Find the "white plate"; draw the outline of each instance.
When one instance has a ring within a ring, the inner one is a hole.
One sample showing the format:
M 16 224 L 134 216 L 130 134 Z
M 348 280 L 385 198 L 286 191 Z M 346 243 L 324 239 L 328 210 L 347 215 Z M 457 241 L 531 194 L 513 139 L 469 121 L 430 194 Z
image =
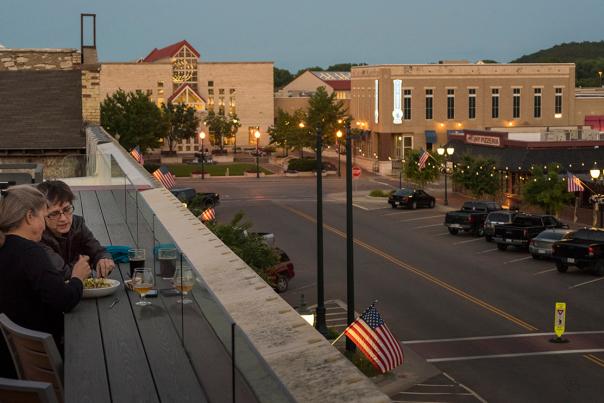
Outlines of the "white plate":
M 121 283 L 119 281 L 111 279 L 105 279 L 106 282 L 111 283 L 111 287 L 99 288 L 92 288 L 88 289 L 84 288 L 83 293 L 83 298 L 95 298 L 104 297 L 113 294 L 117 289 Z

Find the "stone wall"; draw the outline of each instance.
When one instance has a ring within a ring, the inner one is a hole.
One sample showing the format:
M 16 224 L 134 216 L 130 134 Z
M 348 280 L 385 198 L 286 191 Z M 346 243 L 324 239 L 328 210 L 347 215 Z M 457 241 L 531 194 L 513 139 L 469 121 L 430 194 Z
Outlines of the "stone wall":
M 37 70 L 73 70 L 75 66 L 79 65 L 81 60 L 80 53 L 75 49 L 0 49 L 0 71 Z
M 4 156 L 0 157 L 0 164 L 13 163 L 37 163 L 43 165 L 43 175 L 44 179 L 57 179 L 75 177 L 81 177 L 86 176 L 86 155 L 82 154 L 67 154 L 63 155 L 43 156 L 28 157 L 22 156 Z
M 101 101 L 100 88 L 100 69 L 82 69 L 82 117 L 85 122 L 100 124 L 100 105 Z

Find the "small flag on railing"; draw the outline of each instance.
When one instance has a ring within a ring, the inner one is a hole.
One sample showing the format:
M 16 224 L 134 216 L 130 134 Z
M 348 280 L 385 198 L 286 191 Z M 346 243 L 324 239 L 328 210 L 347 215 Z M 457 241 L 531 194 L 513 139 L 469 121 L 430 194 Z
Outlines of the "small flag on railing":
M 399 343 L 390 331 L 373 304 L 366 309 L 364 313 L 351 324 L 344 332 L 344 333 L 360 350 L 379 371 L 385 373 L 399 366 L 403 363 L 403 353 Z
M 176 185 L 175 181 L 175 177 L 164 164 L 162 166 L 153 172 L 153 176 L 162 183 L 164 187 L 168 189 L 172 189 Z
M 216 221 L 215 220 L 215 211 L 214 209 L 210 207 L 202 212 L 199 218 L 203 223 Z
M 138 162 L 142 165 L 143 163 L 144 165 L 144 159 L 143 155 L 139 146 L 137 144 L 137 146 L 133 148 L 130 152 L 131 156 Z
M 424 169 L 427 161 L 430 156 L 431 155 L 427 152 L 429 151 L 424 151 L 422 155 L 419 158 L 418 162 L 419 168 L 420 170 Z
M 584 191 L 584 187 L 580 179 L 571 173 L 567 171 L 567 191 L 570 192 L 580 192 Z

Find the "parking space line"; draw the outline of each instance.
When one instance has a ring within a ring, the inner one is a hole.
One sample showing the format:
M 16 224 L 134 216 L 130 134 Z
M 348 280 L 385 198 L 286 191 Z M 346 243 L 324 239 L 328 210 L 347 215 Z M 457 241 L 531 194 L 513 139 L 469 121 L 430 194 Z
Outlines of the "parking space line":
M 369 209 L 365 207 L 353 203 L 352 205 L 355 207 L 359 208 L 363 210 L 368 211 Z
M 582 356 L 585 358 L 604 368 L 604 360 L 600 359 L 600 358 L 595 356 L 591 354 L 589 354 Z
M 555 268 L 551 269 L 549 269 L 538 272 L 532 275 L 538 275 L 549 272 L 558 270 Z
M 433 216 L 421 217 L 409 219 L 404 220 L 400 220 L 400 222 L 408 222 L 422 220 L 437 218 L 441 218 L 444 216 L 440 215 L 436 215 L 438 216 Z
M 398 211 L 385 214 L 380 215 L 383 217 L 387 216 L 398 215 L 409 214 L 415 212 L 420 212 L 422 211 L 412 210 L 398 210 Z
M 468 243 L 480 241 L 484 241 L 483 238 L 477 238 L 473 239 L 467 240 L 462 241 L 454 242 L 453 245 L 456 245 Z
M 412 228 L 415 229 L 421 229 L 433 227 L 440 226 L 444 225 L 442 223 L 438 223 L 436 224 L 421 226 Z
M 442 233 L 434 236 L 442 236 L 449 235 L 449 232 L 445 232 L 447 233 Z
M 439 358 L 427 359 L 426 362 L 433 363 L 442 362 L 461 361 L 485 359 L 502 358 L 511 358 L 531 356 L 550 355 L 572 354 L 591 353 L 604 352 L 604 349 L 578 349 L 576 350 L 569 350 L 547 351 L 524 353 L 498 354 L 488 355 L 466 356 L 455 357 Z
M 604 280 L 604 277 L 601 277 L 599 278 L 585 282 L 574 285 L 568 288 L 571 289 L 575 288 L 585 285 L 599 281 Z
M 504 262 L 504 264 L 514 263 L 531 259 L 533 259 L 532 256 L 528 256 L 526 257 L 520 258 Z
M 492 248 L 494 249 L 490 249 L 478 252 L 475 254 L 483 254 L 488 253 L 499 250 L 496 248 Z

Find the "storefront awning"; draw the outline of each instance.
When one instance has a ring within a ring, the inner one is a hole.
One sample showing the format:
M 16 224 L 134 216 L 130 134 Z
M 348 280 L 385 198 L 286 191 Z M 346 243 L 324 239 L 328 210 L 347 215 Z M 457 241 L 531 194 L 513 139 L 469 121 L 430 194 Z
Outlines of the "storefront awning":
M 435 131 L 431 130 L 426 130 L 425 133 L 426 139 L 426 143 L 429 144 L 436 144 L 437 140 L 437 136 Z

